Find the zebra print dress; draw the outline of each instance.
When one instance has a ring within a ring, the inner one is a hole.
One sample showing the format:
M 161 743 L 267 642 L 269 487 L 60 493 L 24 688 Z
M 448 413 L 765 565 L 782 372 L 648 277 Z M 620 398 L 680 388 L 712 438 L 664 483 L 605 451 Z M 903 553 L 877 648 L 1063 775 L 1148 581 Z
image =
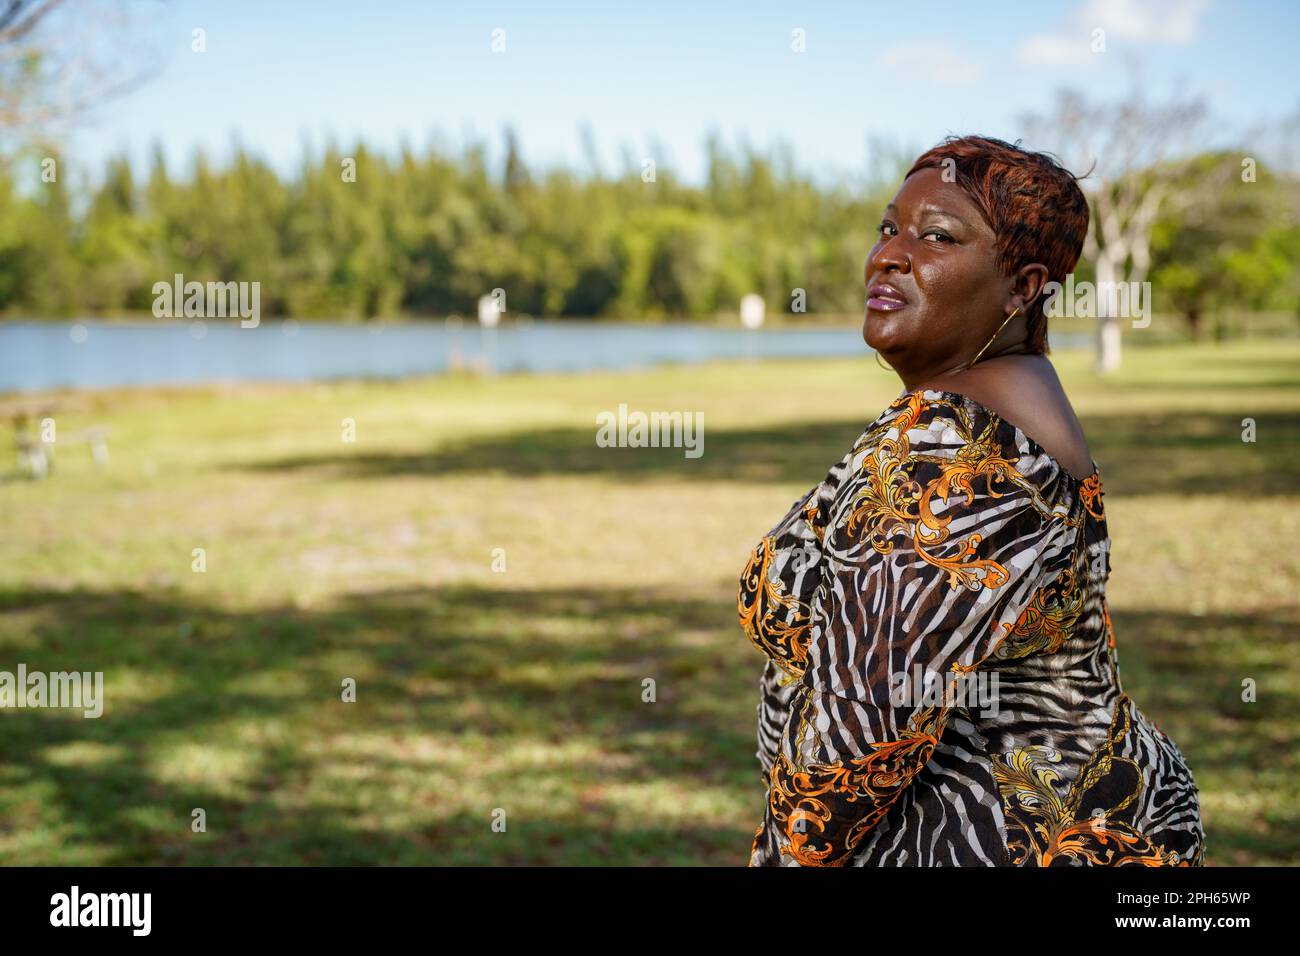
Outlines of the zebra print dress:
M 767 656 L 760 683 L 758 753 L 768 800 L 750 850 L 750 866 L 1202 865 L 1205 842 L 1195 781 L 1180 750 L 1122 691 L 1105 587 L 1111 569 L 1099 469 L 1079 480 L 1025 433 L 973 399 L 953 391 L 904 391 L 864 432 L 851 449 L 759 542 L 741 576 L 737 609 L 744 634 Z

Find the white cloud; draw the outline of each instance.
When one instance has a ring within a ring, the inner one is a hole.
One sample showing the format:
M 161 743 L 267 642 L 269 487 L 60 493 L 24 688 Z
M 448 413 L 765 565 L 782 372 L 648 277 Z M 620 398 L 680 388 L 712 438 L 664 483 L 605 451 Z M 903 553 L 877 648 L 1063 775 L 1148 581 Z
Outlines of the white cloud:
M 1077 66 L 1090 64 L 1095 56 L 1091 51 L 1092 31 L 1081 31 L 1076 33 L 1042 34 L 1028 38 L 1022 45 L 1019 51 L 1019 59 L 1022 64 L 1029 66 Z
M 882 66 L 902 66 L 914 71 L 919 78 L 928 79 L 937 85 L 956 86 L 972 83 L 980 79 L 985 71 L 983 65 L 973 57 L 943 42 L 918 42 L 894 45 L 883 52 Z
M 1201 19 L 1213 0 L 1087 0 L 1070 18 L 1068 25 L 1057 31 L 1030 36 L 1019 48 L 1019 61 L 1028 66 L 1081 66 L 1098 62 L 1092 50 L 1094 31 L 1103 30 L 1108 44 L 1114 40 L 1143 44 L 1185 45 L 1195 40 Z

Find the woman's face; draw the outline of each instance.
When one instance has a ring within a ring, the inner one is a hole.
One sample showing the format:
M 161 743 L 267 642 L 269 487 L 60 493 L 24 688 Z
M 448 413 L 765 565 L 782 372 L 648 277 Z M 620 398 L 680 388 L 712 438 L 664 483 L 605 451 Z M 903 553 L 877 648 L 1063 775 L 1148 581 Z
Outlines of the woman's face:
M 867 299 L 863 336 L 867 344 L 880 352 L 906 382 L 936 377 L 970 361 L 989 340 L 1009 312 L 1013 282 L 997 270 L 995 236 L 977 208 L 956 183 L 945 182 L 941 168 L 924 168 L 908 177 L 884 212 L 878 239 L 864 264 Z

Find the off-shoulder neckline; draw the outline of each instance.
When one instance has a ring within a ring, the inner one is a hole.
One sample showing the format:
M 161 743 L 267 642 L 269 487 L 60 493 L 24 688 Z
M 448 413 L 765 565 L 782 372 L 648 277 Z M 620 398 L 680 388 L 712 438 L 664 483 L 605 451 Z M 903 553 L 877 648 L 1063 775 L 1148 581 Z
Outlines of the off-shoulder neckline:
M 950 390 L 923 387 L 918 389 L 905 389 L 891 404 L 891 408 L 902 403 L 907 396 L 917 393 L 931 393 L 949 398 L 954 398 L 967 402 L 983 411 L 992 418 L 1010 428 L 1021 442 L 1034 454 L 1045 458 L 1055 465 L 1059 474 L 1076 488 L 1092 481 L 1100 481 L 1100 467 L 1094 456 L 1089 458 L 1094 471 L 1082 478 L 1076 477 L 1064 467 L 1060 460 L 1017 425 L 983 403 L 966 394 Z

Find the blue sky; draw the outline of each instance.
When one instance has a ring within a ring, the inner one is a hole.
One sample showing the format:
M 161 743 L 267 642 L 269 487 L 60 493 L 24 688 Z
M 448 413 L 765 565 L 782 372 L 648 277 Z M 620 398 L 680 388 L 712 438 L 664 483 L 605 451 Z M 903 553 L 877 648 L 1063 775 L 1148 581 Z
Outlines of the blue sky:
M 156 140 L 173 163 L 186 163 L 198 145 L 220 159 L 236 138 L 286 172 L 329 135 L 391 151 L 405 138 L 418 149 L 437 131 L 453 150 L 470 134 L 485 138 L 498 158 L 503 125 L 514 125 L 529 164 L 586 167 L 579 127 L 589 125 L 604 167 L 612 172 L 625 150 L 638 160 L 649 155 L 696 182 L 703 171 L 705 136 L 715 129 L 730 146 L 788 140 L 799 166 L 825 178 L 864 171 L 871 135 L 907 148 L 924 148 L 949 133 L 977 132 L 1015 139 L 1023 113 L 1047 108 L 1059 86 L 1070 84 L 1095 97 L 1117 96 L 1128 84 L 1127 64 L 1136 64 L 1152 99 L 1178 88 L 1206 95 L 1225 142 L 1246 129 L 1300 111 L 1300 4 L 1286 0 L 1066 0 L 1062 2 L 654 3 L 451 3 L 402 0 L 223 0 L 127 0 L 132 22 L 127 61 L 147 68 L 151 77 L 131 94 L 103 105 L 92 121 L 68 132 L 69 156 L 82 170 L 100 170 L 107 154 L 125 151 L 143 162 Z M 1105 29 L 1106 52 L 1090 52 L 1093 29 Z M 190 50 L 195 28 L 205 30 L 206 53 Z M 492 52 L 493 30 L 504 29 L 505 52 Z M 791 50 L 795 29 L 804 30 L 806 51 Z

